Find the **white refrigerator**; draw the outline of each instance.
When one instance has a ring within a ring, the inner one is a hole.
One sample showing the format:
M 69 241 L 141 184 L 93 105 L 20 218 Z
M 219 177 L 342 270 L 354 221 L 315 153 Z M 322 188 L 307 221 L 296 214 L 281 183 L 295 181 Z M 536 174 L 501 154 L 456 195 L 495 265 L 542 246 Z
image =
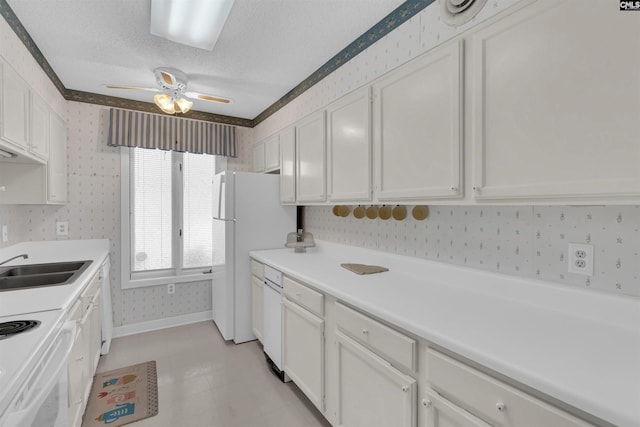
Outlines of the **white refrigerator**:
M 281 206 L 279 195 L 279 175 L 226 171 L 215 175 L 213 183 L 213 266 L 212 308 L 214 321 L 225 340 L 232 340 L 237 344 L 256 339 L 252 331 L 251 320 L 251 280 L 249 250 L 284 248 L 288 232 L 296 232 L 296 206 Z

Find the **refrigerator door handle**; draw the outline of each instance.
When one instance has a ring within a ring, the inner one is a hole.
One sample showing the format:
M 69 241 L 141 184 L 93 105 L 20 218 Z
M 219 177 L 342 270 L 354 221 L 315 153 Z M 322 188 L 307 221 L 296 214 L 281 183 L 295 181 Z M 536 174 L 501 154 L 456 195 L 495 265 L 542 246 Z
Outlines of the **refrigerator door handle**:
M 213 220 L 221 221 L 226 222 L 236 222 L 237 220 L 235 218 L 231 219 L 226 219 L 217 217 L 213 217 Z
M 222 205 L 223 201 L 223 197 L 225 197 L 226 185 L 225 178 L 225 174 L 219 174 L 219 180 L 217 175 L 214 179 L 214 187 L 217 183 L 217 189 L 214 189 L 214 198 L 216 194 L 216 191 L 218 197 L 217 201 L 214 199 L 214 207 L 217 207 L 217 212 L 214 212 L 214 219 L 218 219 L 220 220 L 224 219 L 223 216 Z

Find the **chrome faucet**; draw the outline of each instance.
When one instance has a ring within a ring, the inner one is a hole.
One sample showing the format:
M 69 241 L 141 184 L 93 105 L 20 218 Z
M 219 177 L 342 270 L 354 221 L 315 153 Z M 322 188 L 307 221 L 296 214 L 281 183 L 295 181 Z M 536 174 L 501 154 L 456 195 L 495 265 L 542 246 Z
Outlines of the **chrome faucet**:
M 4 261 L 0 262 L 0 265 L 2 265 L 11 261 L 15 259 L 20 258 L 28 259 L 28 254 L 21 254 L 8 259 Z

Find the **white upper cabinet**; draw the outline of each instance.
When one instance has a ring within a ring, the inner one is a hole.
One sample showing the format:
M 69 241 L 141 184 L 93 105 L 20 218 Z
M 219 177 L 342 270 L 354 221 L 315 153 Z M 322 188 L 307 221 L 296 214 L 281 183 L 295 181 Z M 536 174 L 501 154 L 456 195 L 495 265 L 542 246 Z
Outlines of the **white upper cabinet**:
M 328 201 L 366 201 L 371 200 L 371 106 L 370 87 L 365 87 L 350 94 L 327 107 L 327 144 L 328 166 Z
M 49 126 L 49 118 L 50 110 L 46 103 L 38 96 L 32 92 L 31 95 L 31 117 L 30 124 L 31 130 L 29 147 L 31 152 L 46 160 L 49 155 L 49 135 L 50 131 Z
M 295 127 L 292 126 L 287 128 L 280 133 L 280 139 L 279 143 L 280 151 L 280 197 L 281 203 L 295 203 L 296 193 L 295 156 Z
M 472 96 L 473 184 L 476 199 L 485 200 L 560 200 L 569 202 L 584 200 L 637 200 L 640 193 L 640 144 L 638 140 L 638 124 L 640 120 L 640 44 L 640 14 L 623 12 L 608 1 L 541 0 L 508 15 L 471 35 L 472 65 L 471 72 Z
M 280 138 L 279 133 L 264 141 L 264 155 L 265 171 L 267 172 L 274 171 L 280 169 Z
M 253 171 L 257 173 L 264 172 L 265 170 L 265 149 L 264 142 L 258 142 L 253 147 Z
M 376 191 L 377 199 L 382 201 L 423 200 L 459 197 L 462 193 L 461 187 L 462 137 L 462 60 L 463 45 L 461 39 L 434 50 L 406 64 L 374 84 L 374 135 L 377 170 Z
M 2 67 L 2 105 L 0 129 L 2 139 L 12 143 L 26 151 L 29 147 L 29 106 L 30 90 L 28 86 L 8 64 L 4 63 L 0 63 Z
M 57 115 L 53 113 L 49 115 L 50 121 L 50 151 L 49 160 L 47 164 L 47 201 L 50 203 L 63 203 L 67 201 L 67 132 L 65 123 Z
M 325 113 L 324 110 L 315 113 L 303 119 L 296 124 L 296 198 L 298 203 L 311 203 L 324 202 L 326 198 L 325 165 Z

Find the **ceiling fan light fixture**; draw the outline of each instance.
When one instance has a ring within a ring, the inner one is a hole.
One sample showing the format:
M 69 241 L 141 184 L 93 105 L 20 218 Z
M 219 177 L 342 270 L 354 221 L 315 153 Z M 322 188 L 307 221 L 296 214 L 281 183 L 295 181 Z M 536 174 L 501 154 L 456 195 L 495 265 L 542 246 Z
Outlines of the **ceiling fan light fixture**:
M 186 100 L 188 99 L 183 98 L 179 98 L 179 99 L 175 101 L 176 110 L 178 110 L 182 113 L 187 113 L 191 108 L 193 104 L 193 102 Z
M 175 110 L 174 101 L 172 97 L 165 93 L 161 93 L 163 94 L 158 94 L 154 96 L 154 101 L 157 106 L 164 112 L 168 114 L 175 114 Z
M 182 44 L 206 50 L 211 51 L 215 45 L 235 0 L 151 0 L 151 18 L 150 33 L 157 36 Z
M 182 113 L 186 113 L 192 108 L 193 102 L 189 101 L 184 98 L 179 98 L 177 99 L 170 95 L 165 93 L 154 95 L 154 101 L 157 106 L 164 112 L 168 114 Z

